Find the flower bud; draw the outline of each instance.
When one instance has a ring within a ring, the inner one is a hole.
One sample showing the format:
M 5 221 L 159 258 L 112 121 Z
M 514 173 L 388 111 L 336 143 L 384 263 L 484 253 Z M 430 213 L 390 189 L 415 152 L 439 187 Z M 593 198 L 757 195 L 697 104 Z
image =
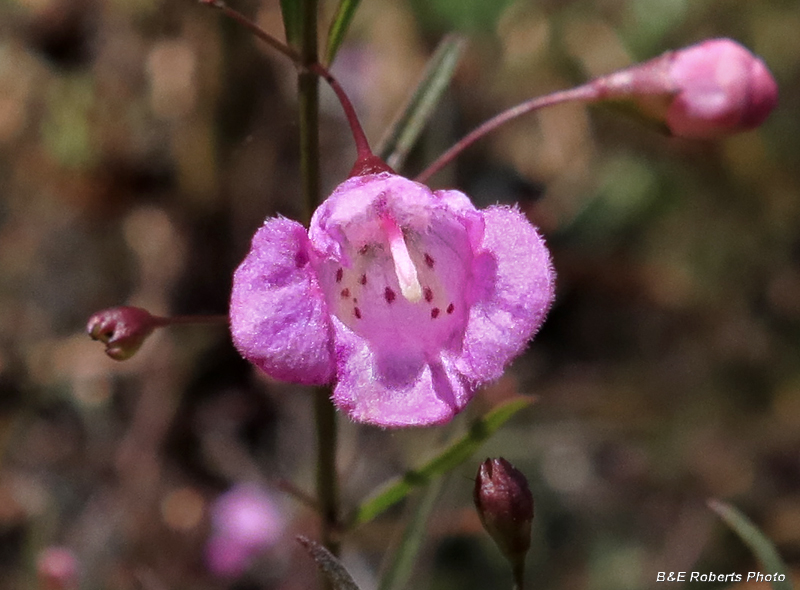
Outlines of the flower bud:
M 533 498 L 524 475 L 503 458 L 485 460 L 479 468 L 474 489 L 474 499 L 478 514 L 484 527 L 507 558 L 515 565 L 521 565 L 530 545 L 531 525 L 534 514 Z
M 121 306 L 103 310 L 94 314 L 89 320 L 87 326 L 87 332 L 92 339 L 103 341 L 106 345 L 105 353 L 113 359 L 122 361 L 132 357 L 155 328 L 166 324 L 167 320 L 152 315 L 144 309 L 128 306 Z
M 729 39 L 722 38 L 708 40 L 680 50 L 669 52 L 651 60 L 593 81 L 589 84 L 597 91 L 599 99 L 630 100 L 646 115 L 665 123 L 673 135 L 686 138 L 711 139 L 757 127 L 765 120 L 777 104 L 778 91 L 776 82 L 762 60 L 738 43 Z
M 44 549 L 39 553 L 36 564 L 37 574 L 39 581 L 39 587 L 43 590 L 70 590 L 78 587 L 79 575 L 79 565 L 76 557 L 68 548 L 53 546 Z

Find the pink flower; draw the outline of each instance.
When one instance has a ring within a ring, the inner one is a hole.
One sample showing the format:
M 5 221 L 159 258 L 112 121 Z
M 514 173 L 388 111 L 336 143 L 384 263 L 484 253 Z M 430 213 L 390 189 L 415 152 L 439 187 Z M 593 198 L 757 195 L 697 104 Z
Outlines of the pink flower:
M 479 385 L 500 377 L 506 365 L 521 352 L 542 323 L 552 301 L 554 275 L 547 250 L 536 230 L 517 209 L 495 206 L 479 212 L 460 191 L 435 191 L 390 172 L 355 176 L 342 183 L 314 213 L 308 233 L 299 223 L 283 218 L 268 219 L 254 237 L 251 250 L 234 275 L 230 314 L 233 341 L 243 356 L 275 378 L 306 384 L 335 383 L 333 401 L 355 420 L 387 427 L 432 425 L 447 422 L 466 405 Z
M 270 495 L 258 487 L 251 485 L 240 485 L 223 494 L 215 503 L 212 509 L 212 532 L 206 548 L 207 563 L 211 571 L 220 576 L 238 576 L 245 570 L 256 555 L 272 546 L 281 538 L 285 525 L 285 519 Z
M 45 590 L 70 590 L 78 587 L 80 575 L 80 568 L 78 560 L 73 552 L 69 548 L 58 546 L 51 546 L 42 550 L 37 557 L 36 564 L 37 574 L 41 587 Z
M 665 54 L 641 64 L 593 81 L 590 85 L 598 91 L 599 98 L 632 99 L 647 113 L 663 121 L 674 135 L 689 138 L 714 138 L 754 128 L 763 123 L 777 104 L 778 92 L 777 84 L 762 60 L 734 40 L 722 38 L 708 40 L 686 48 Z M 652 100 L 659 95 L 666 97 L 664 101 Z

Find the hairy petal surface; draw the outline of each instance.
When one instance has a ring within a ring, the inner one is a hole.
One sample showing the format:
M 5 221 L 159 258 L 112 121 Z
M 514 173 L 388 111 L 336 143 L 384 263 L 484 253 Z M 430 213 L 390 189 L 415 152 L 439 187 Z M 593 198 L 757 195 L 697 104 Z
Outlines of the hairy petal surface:
M 313 254 L 306 231 L 299 223 L 283 218 L 273 218 L 267 220 L 254 236 L 250 252 L 235 272 L 230 307 L 230 326 L 234 344 L 244 357 L 274 378 L 305 384 L 328 384 L 334 379 L 333 331 L 326 302 L 312 265 Z
M 518 209 L 496 206 L 482 211 L 485 228 L 480 254 L 476 255 L 471 306 L 464 339 L 464 353 L 456 365 L 465 376 L 478 384 L 499 378 L 507 364 L 522 351 L 543 322 L 553 300 L 555 275 L 546 246 L 536 230 Z
M 480 385 L 500 377 L 506 365 L 521 352 L 541 324 L 553 298 L 553 274 L 548 253 L 537 231 L 518 210 L 501 206 L 478 212 L 465 194 L 455 191 L 437 191 L 394 174 L 384 172 L 353 177 L 341 184 L 313 215 L 308 233 L 297 223 L 283 219 L 268 220 L 255 237 L 250 253 L 236 272 L 231 305 L 231 327 L 235 344 L 246 358 L 274 377 L 301 383 L 335 382 L 333 402 L 355 420 L 385 427 L 421 426 L 445 423 L 464 408 Z

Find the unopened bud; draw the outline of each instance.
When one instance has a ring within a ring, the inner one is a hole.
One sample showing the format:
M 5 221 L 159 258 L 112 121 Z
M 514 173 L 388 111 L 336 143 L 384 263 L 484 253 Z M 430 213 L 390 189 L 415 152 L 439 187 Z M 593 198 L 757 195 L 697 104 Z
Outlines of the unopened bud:
M 507 558 L 516 566 L 522 563 L 530 545 L 531 525 L 534 514 L 533 498 L 524 475 L 503 458 L 485 460 L 479 468 L 474 489 L 474 499 L 478 514 L 484 527 Z
M 68 548 L 54 546 L 44 549 L 39 553 L 36 564 L 40 590 L 72 590 L 78 587 L 79 577 L 79 567 L 77 558 Z
M 757 127 L 765 120 L 777 104 L 778 90 L 775 80 L 763 61 L 737 42 L 724 38 L 708 40 L 676 51 L 669 52 L 646 62 L 595 80 L 589 84 L 596 90 L 599 99 L 607 99 L 632 101 L 641 112 L 666 124 L 672 134 L 679 137 L 711 139 Z
M 106 344 L 105 353 L 114 360 L 126 360 L 137 352 L 146 338 L 150 335 L 155 328 L 166 324 L 168 320 L 154 316 L 144 309 L 128 306 L 121 306 L 104 310 L 94 314 L 89 320 L 87 326 L 87 332 L 92 339 L 101 341 Z

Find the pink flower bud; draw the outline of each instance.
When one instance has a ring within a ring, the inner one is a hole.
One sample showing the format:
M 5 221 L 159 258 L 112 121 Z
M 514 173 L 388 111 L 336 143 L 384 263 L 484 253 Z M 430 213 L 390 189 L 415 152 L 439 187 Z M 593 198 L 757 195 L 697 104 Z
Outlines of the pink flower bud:
M 121 306 L 104 310 L 94 314 L 89 320 L 87 326 L 87 332 L 92 339 L 103 341 L 106 345 L 106 354 L 113 359 L 122 361 L 132 357 L 155 328 L 166 324 L 167 320 L 152 315 L 147 311 L 141 308 L 126 306 Z
M 515 565 L 521 564 L 530 546 L 531 526 L 534 514 L 533 498 L 524 475 L 503 458 L 485 460 L 479 468 L 474 489 L 474 499 L 478 514 L 484 527 L 507 558 Z
M 646 114 L 663 121 L 673 134 L 678 137 L 711 139 L 757 127 L 765 120 L 777 104 L 778 91 L 776 82 L 762 60 L 738 43 L 729 39 L 723 38 L 709 40 L 677 51 L 669 52 L 649 61 L 596 80 L 589 84 L 598 92 L 598 98 L 631 100 Z
M 79 565 L 76 557 L 68 548 L 53 546 L 42 550 L 37 559 L 37 577 L 38 575 L 41 590 L 68 590 L 77 588 L 79 579 Z

